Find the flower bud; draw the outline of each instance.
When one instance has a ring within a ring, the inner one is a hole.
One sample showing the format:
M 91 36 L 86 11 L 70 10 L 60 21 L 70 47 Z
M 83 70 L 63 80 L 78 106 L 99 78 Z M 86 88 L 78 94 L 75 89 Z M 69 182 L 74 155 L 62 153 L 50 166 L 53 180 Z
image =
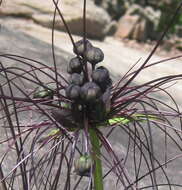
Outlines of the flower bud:
M 100 84 L 107 80 L 109 77 L 109 72 L 105 67 L 101 66 L 102 67 L 99 67 L 95 70 L 93 71 L 92 76 L 93 81 Z
M 102 66 L 100 67 L 99 67 L 95 70 L 93 71 L 92 76 L 92 80 L 99 85 L 102 91 L 105 92 L 106 89 L 112 85 L 112 82 L 109 75 L 109 71 L 104 67 Z
M 84 76 L 80 74 L 76 73 L 74 73 L 70 76 L 69 81 L 72 85 L 73 84 L 80 86 L 83 85 L 84 81 Z
M 74 73 L 81 73 L 82 69 L 82 60 L 80 58 L 76 57 L 71 59 L 67 68 L 67 72 L 71 74 Z
M 89 48 L 86 52 L 86 56 L 85 54 L 87 61 L 88 61 L 92 64 L 96 64 L 102 61 L 103 61 L 104 58 L 104 54 L 100 48 L 94 47 Z
M 85 176 L 89 177 L 90 176 L 90 172 L 93 165 L 93 161 L 91 157 L 92 156 L 86 155 L 82 155 L 84 156 L 80 156 L 76 161 L 75 159 L 74 165 L 76 174 L 80 176 Z
M 72 84 L 68 86 L 65 91 L 66 92 L 66 96 L 72 100 L 75 100 L 79 98 L 80 96 L 80 87 L 77 85 Z
M 88 82 L 84 84 L 81 88 L 81 97 L 84 101 L 89 102 L 96 101 L 96 100 L 101 94 L 101 90 L 99 86 L 93 82 Z
M 83 56 L 84 52 L 84 49 L 86 51 L 92 47 L 92 44 L 87 40 L 85 40 L 85 48 L 84 45 L 84 40 L 83 39 L 75 43 L 75 46 L 73 50 L 75 54 L 80 55 L 78 56 Z

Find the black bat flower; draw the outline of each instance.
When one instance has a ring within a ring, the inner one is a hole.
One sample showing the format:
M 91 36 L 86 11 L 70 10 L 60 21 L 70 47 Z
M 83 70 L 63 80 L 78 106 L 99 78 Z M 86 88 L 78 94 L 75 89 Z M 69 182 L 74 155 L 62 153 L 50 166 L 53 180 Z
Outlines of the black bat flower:
M 89 41 L 86 37 L 86 0 L 84 0 L 83 21 L 83 38 L 75 42 L 58 4 L 59 1 L 53 0 L 55 8 L 54 12 L 52 33 L 54 35 L 55 18 L 57 12 L 64 24 L 73 46 L 74 57 L 68 60 L 67 71 L 68 79 L 59 73 L 54 54 L 54 43 L 52 45 L 54 62 L 52 67 L 33 59 L 17 55 L 1 53 L 0 76 L 3 80 L 0 83 L 0 123 L 5 132 L 4 139 L 0 139 L 0 145 L 6 147 L 5 152 L 1 154 L 0 171 L 0 178 L 3 190 L 12 189 L 36 190 L 43 189 L 55 190 L 60 189 L 68 190 L 85 189 L 92 189 L 99 190 L 108 189 L 106 185 L 110 180 L 115 182 L 115 189 L 135 190 L 142 189 L 160 189 L 163 185 L 164 189 L 182 188 L 182 184 L 174 177 L 181 174 L 181 168 L 179 163 L 179 170 L 174 173 L 172 163 L 177 163 L 182 156 L 182 127 L 181 113 L 176 101 L 167 91 L 166 85 L 182 79 L 182 74 L 165 76 L 148 81 L 142 84 L 134 84 L 134 79 L 145 69 L 149 69 L 154 65 L 166 61 L 167 59 L 147 65 L 149 60 L 155 52 L 181 9 L 182 3 L 176 11 L 170 23 L 143 64 L 136 70 L 130 70 L 118 81 L 113 80 L 111 70 L 99 64 L 104 61 L 104 52 Z M 167 104 L 164 98 L 158 97 L 159 92 L 170 99 L 172 106 Z M 11 67 L 4 63 L 12 60 L 17 62 L 18 66 Z M 41 80 L 39 75 L 43 75 L 48 82 Z M 54 42 L 54 36 L 52 34 L 52 42 Z M 168 149 L 169 145 L 173 149 Z M 173 59 L 178 57 L 174 57 L 167 60 Z

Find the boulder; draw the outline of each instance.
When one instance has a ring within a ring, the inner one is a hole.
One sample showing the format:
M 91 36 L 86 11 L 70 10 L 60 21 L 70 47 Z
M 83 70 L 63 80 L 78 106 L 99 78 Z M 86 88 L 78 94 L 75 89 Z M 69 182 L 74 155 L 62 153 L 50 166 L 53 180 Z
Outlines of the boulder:
M 129 38 L 134 39 L 140 41 L 144 41 L 148 39 L 148 38 L 153 39 L 157 38 L 156 37 L 155 32 L 157 28 L 160 15 L 160 11 L 154 11 L 153 8 L 149 7 L 143 8 L 137 5 L 132 5 L 127 11 L 125 15 L 119 20 L 118 28 L 116 33 L 115 36 L 121 38 Z
M 11 16 L 13 15 L 17 17 L 23 17 L 31 19 L 35 22 L 43 26 L 51 28 L 53 21 L 54 5 L 52 1 L 38 0 L 40 1 L 34 0 L 25 1 L 23 0 L 8 0 L 2 3 L 2 7 L 0 11 L 0 15 L 7 16 Z M 92 1 L 87 1 L 87 13 L 86 17 L 87 17 L 86 21 L 87 29 L 87 36 L 91 38 L 98 39 L 104 39 L 110 29 L 109 25 L 111 20 L 110 17 L 105 10 L 101 8 L 96 6 Z M 68 25 L 71 32 L 78 35 L 83 35 L 83 3 L 78 0 L 62 0 L 58 5 L 64 17 L 66 22 Z M 65 31 L 65 27 L 60 17 L 57 15 L 56 20 L 55 28 L 59 30 Z
M 20 55 L 20 56 L 35 60 L 45 64 L 45 65 L 54 67 L 53 66 L 53 62 L 51 46 L 48 44 L 30 36 L 23 33 L 19 31 L 14 30 L 10 30 L 6 28 L 3 26 L 1 26 L 0 35 L 0 54 L 9 54 Z M 56 58 L 57 68 L 60 74 L 65 75 L 67 69 L 67 65 L 72 55 L 62 50 L 55 47 L 55 54 Z M 25 65 L 20 62 L 13 60 L 0 57 L 0 61 L 2 62 L 4 66 L 12 66 L 19 67 L 25 69 L 30 69 L 30 67 Z M 45 74 L 41 73 L 39 75 L 40 79 L 43 83 L 50 82 L 50 78 L 48 78 Z M 38 67 L 41 67 L 36 62 L 30 61 L 28 62 Z M 2 76 L 0 76 L 0 80 L 2 83 L 3 79 Z M 23 60 L 22 58 L 19 59 Z
M 91 0 L 95 2 L 95 4 L 103 8 L 108 12 L 112 19 L 117 20 L 126 12 L 127 6 L 125 6 L 129 3 L 128 2 L 120 0 L 111 0 L 113 1 L 109 0 Z
M 177 37 L 182 37 L 182 26 L 178 26 L 176 29 L 176 34 L 179 36 Z
M 131 38 L 135 40 L 141 41 L 145 41 L 147 39 L 146 24 L 146 20 L 141 20 L 137 23 L 136 24 L 131 34 Z
M 133 31 L 134 26 L 136 25 L 139 19 L 139 16 L 137 15 L 133 15 L 133 16 L 126 14 L 128 15 L 123 16 L 119 21 L 118 28 L 116 32 L 115 36 L 121 38 L 128 38 L 132 35 L 131 34 Z

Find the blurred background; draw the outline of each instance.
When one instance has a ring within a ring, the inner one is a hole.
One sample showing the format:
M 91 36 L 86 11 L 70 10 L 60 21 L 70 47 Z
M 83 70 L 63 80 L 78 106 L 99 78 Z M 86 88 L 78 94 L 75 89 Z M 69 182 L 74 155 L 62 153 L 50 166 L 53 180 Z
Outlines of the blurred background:
M 89 0 L 87 3 L 87 36 L 93 39 L 104 40 L 107 35 L 116 37 L 122 40 L 127 39 L 133 40 L 137 42 L 144 42 L 149 44 L 158 39 L 161 33 L 169 23 L 171 18 L 180 2 L 180 0 L 127 0 L 129 1 L 121 0 Z M 41 0 L 38 1 L 34 0 L 4 0 L 1 5 L 0 12 L 1 23 L 5 24 L 9 26 L 13 26 L 18 29 L 31 27 L 32 23 L 49 28 L 52 28 L 52 23 L 54 7 L 51 0 L 47 1 Z M 81 35 L 83 34 L 82 23 L 82 19 L 83 1 L 77 0 L 63 0 L 58 4 L 73 34 Z M 182 45 L 181 41 L 182 33 L 182 14 L 179 14 L 176 18 L 176 22 L 172 25 L 170 30 L 162 47 L 167 51 L 173 49 L 182 50 Z M 61 31 L 65 31 L 65 27 L 58 16 L 55 26 L 55 28 Z

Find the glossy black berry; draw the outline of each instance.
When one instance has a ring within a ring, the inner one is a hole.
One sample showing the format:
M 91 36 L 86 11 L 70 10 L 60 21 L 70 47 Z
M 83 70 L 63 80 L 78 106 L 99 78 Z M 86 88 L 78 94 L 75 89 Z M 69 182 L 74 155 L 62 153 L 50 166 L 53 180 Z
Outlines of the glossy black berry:
M 70 83 L 73 84 L 80 86 L 82 86 L 84 82 L 84 76 L 80 74 L 76 73 L 72 73 L 74 74 L 70 75 L 69 80 Z
M 85 40 L 85 49 L 84 48 L 84 40 L 83 39 L 75 43 L 75 46 L 73 50 L 76 55 L 83 56 L 84 52 L 84 50 L 86 51 L 92 47 L 92 44 L 87 40 Z
M 71 74 L 74 73 L 81 73 L 82 69 L 82 62 L 81 58 L 76 57 L 71 59 L 67 68 L 67 72 Z
M 97 100 L 97 99 L 101 94 L 101 90 L 99 86 L 93 82 L 88 82 L 84 84 L 81 88 L 81 98 L 86 102 L 92 102 Z
M 76 100 L 79 99 L 80 95 L 80 87 L 77 85 L 71 84 L 66 88 L 65 93 L 66 91 L 66 96 L 72 100 Z
M 87 60 L 88 61 L 92 64 L 96 64 L 102 61 L 103 61 L 104 57 L 104 54 L 100 48 L 94 47 L 92 47 L 87 50 L 85 55 Z

